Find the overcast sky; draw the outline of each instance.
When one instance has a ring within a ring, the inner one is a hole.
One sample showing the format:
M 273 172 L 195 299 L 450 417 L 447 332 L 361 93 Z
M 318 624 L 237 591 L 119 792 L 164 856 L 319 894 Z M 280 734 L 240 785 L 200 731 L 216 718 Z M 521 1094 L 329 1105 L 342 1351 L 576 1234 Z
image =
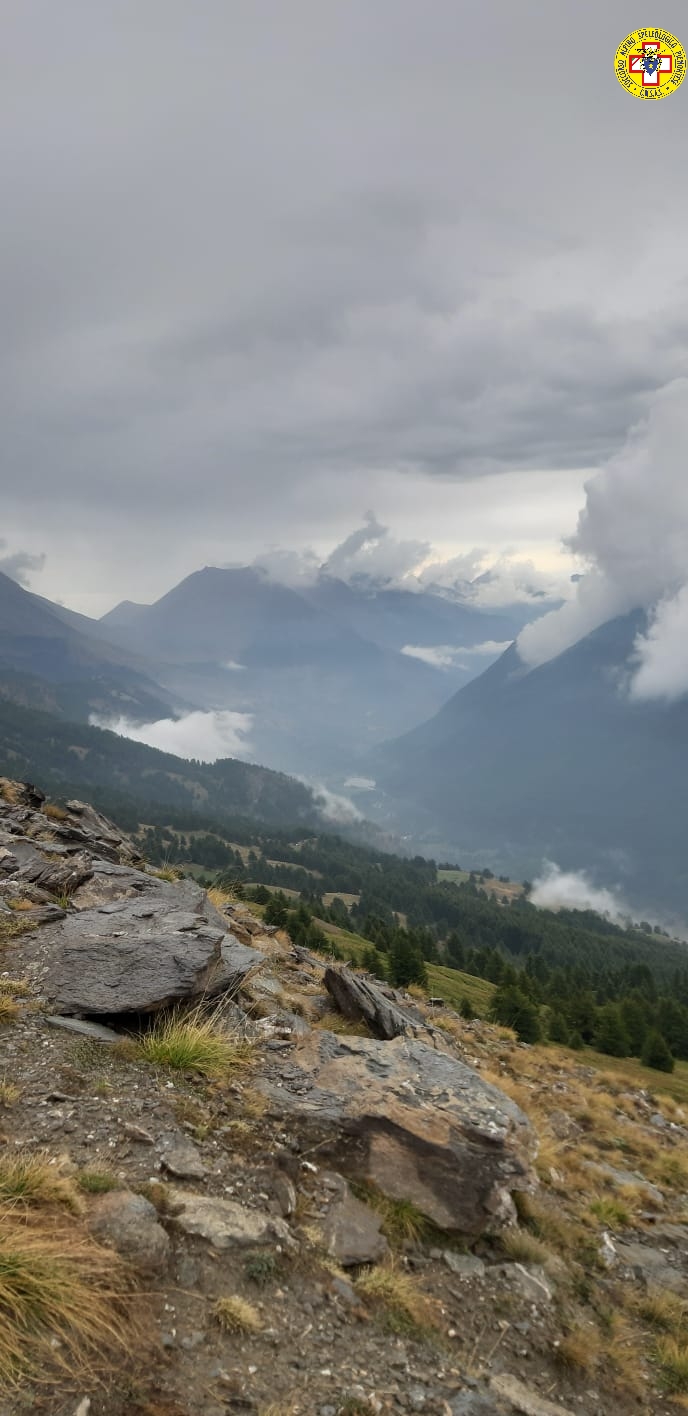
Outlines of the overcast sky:
M 479 547 L 497 556 L 506 550 L 555 572 L 561 537 L 574 532 L 585 480 L 624 444 L 628 432 L 688 367 L 687 192 L 684 178 L 688 85 L 657 105 L 640 103 L 621 90 L 613 72 L 614 50 L 640 17 L 635 5 L 618 0 L 537 0 L 197 0 L 5 0 L 0 60 L 1 279 L 2 557 L 33 556 L 32 587 L 96 614 L 123 597 L 151 599 L 200 564 L 251 560 L 272 544 L 327 553 L 372 511 L 401 538 L 421 538 L 446 558 Z M 688 46 L 688 17 L 680 0 L 663 0 L 660 21 Z

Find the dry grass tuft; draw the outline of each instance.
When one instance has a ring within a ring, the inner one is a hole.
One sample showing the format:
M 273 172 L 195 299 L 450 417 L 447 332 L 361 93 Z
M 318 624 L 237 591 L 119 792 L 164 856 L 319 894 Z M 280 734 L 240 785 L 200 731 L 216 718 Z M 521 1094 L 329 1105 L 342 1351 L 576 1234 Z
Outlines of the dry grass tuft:
M 627 1205 L 619 1198 L 612 1196 L 600 1196 L 592 1201 L 589 1205 L 589 1211 L 599 1222 L 603 1228 L 615 1229 L 628 1227 L 631 1222 L 631 1213 Z
M 535 1264 L 545 1266 L 552 1263 L 554 1256 L 549 1246 L 532 1233 L 518 1228 L 513 1228 L 506 1231 L 502 1237 L 502 1246 L 511 1259 L 518 1262 Z
M 0 980 L 0 995 L 17 996 L 24 996 L 28 994 L 30 990 L 30 982 L 29 978 L 13 979 L 3 976 Z
M 3 777 L 0 780 L 0 797 L 10 805 L 17 805 L 21 803 L 23 788 L 23 784 L 14 781 Z
M 10 1107 L 17 1102 L 21 1094 L 20 1089 L 16 1084 L 5 1079 L 0 1079 L 0 1106 Z
M 91 1194 L 103 1194 L 121 1188 L 123 1183 L 111 1172 L 92 1169 L 83 1169 L 76 1177 L 77 1186 L 84 1192 Z
M 18 917 L 14 911 L 10 914 L 4 913 L 0 916 L 0 945 L 31 931 L 36 930 L 36 921 Z
M 398 1332 L 429 1329 L 436 1324 L 436 1305 L 416 1285 L 412 1278 L 393 1262 L 389 1262 L 366 1270 L 355 1281 L 356 1288 L 361 1297 L 375 1307 L 382 1309 L 389 1326 Z
M 353 1184 L 351 1188 L 357 1197 L 376 1211 L 382 1218 L 382 1231 L 393 1247 L 401 1248 L 421 1242 L 433 1227 L 419 1209 L 411 1201 L 394 1199 L 385 1195 L 372 1184 L 362 1182 Z
M 17 1020 L 21 1015 L 21 1009 L 18 1003 L 6 994 L 0 994 L 0 1026 L 5 1026 Z
M 371 1037 L 370 1030 L 364 1020 L 352 1020 L 335 1011 L 327 1011 L 314 1021 L 313 1026 L 319 1029 L 328 1031 L 338 1035 L 344 1035 L 366 1037 Z
M 63 808 L 56 803 L 49 802 L 43 805 L 43 814 L 49 819 L 62 822 L 68 819 L 69 813 Z
M 222 1077 L 233 1069 L 246 1065 L 252 1053 L 252 1047 L 248 1042 L 222 1030 L 217 1011 L 207 1015 L 199 1007 L 188 1013 L 177 1011 L 158 1020 L 150 1031 L 139 1040 L 137 1049 L 140 1057 L 155 1065 L 190 1073 L 198 1073 L 207 1077 Z
M 65 1174 L 59 1163 L 52 1161 L 48 1152 L 19 1152 L 12 1155 L 0 1155 L 0 1204 L 13 1204 L 27 1207 L 48 1206 L 59 1206 L 75 1214 L 81 1213 L 82 1204 L 71 1177 Z
M 668 1289 L 650 1289 L 635 1300 L 634 1306 L 639 1315 L 653 1327 L 677 1336 L 683 1327 L 688 1313 L 688 1304 Z
M 660 1370 L 661 1383 L 666 1391 L 674 1393 L 688 1392 L 688 1343 L 674 1336 L 667 1336 L 658 1340 L 655 1350 L 655 1354 Z
M 249 1302 L 236 1295 L 230 1295 L 218 1299 L 213 1308 L 213 1315 L 216 1321 L 223 1330 L 228 1333 L 247 1336 L 258 1333 L 261 1329 L 262 1325 L 259 1313 Z
M 599 1357 L 601 1345 L 598 1334 L 593 1327 L 587 1325 L 572 1328 L 570 1332 L 561 1340 L 554 1350 L 556 1360 L 562 1366 L 570 1370 L 589 1373 L 595 1368 Z
M 15 1390 L 19 1383 L 34 1376 L 45 1379 L 92 1379 L 132 1356 L 141 1343 L 141 1330 L 131 1310 L 132 1285 L 128 1271 L 116 1254 L 95 1244 L 72 1223 L 68 1228 L 56 1228 L 52 1222 L 24 1222 L 15 1209 L 2 1212 L 0 1228 L 0 1389 Z

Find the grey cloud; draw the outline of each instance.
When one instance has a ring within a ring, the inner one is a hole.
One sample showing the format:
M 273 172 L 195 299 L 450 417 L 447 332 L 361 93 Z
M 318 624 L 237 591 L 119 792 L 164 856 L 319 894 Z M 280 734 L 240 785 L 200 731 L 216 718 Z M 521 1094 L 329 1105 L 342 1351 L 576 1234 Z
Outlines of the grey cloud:
M 21 550 L 4 554 L 7 542 L 0 537 L 0 572 L 17 581 L 20 585 L 27 586 L 32 574 L 42 571 L 46 559 L 45 554 L 32 554 Z
M 684 370 L 688 312 L 683 251 L 688 195 L 676 180 L 669 202 L 639 209 L 627 173 L 682 171 L 681 93 L 648 112 L 619 89 L 611 60 L 629 25 L 626 0 L 542 5 L 408 0 L 315 0 L 149 1 L 95 9 L 87 0 L 69 0 L 51 12 L 38 0 L 10 0 L 4 35 L 6 122 L 1 126 L 3 352 L 0 359 L 4 507 L 17 527 L 42 507 L 51 538 L 86 538 L 131 521 L 149 530 L 148 553 L 160 559 L 222 516 L 241 533 L 248 520 L 270 516 L 291 543 L 301 530 L 305 506 L 318 501 L 322 535 L 331 543 L 342 530 L 338 488 L 347 479 L 367 479 L 383 518 L 395 512 L 388 474 L 422 479 L 463 482 L 505 470 L 594 468 L 613 452 L 661 389 Z M 684 15 L 676 0 L 666 0 L 662 21 L 680 33 Z M 583 62 L 579 37 L 589 22 L 596 41 Z

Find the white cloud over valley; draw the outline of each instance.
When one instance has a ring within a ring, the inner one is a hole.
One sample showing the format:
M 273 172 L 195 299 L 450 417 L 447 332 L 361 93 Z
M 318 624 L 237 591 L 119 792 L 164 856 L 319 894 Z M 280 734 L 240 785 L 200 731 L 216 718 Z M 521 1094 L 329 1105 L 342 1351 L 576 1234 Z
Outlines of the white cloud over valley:
M 211 763 L 226 757 L 246 757 L 250 755 L 249 735 L 252 727 L 252 715 L 228 710 L 209 711 L 194 711 L 178 719 L 161 719 L 150 723 L 136 724 L 124 716 L 114 719 L 92 714 L 89 720 L 92 725 L 110 730 L 122 736 L 185 759 Z

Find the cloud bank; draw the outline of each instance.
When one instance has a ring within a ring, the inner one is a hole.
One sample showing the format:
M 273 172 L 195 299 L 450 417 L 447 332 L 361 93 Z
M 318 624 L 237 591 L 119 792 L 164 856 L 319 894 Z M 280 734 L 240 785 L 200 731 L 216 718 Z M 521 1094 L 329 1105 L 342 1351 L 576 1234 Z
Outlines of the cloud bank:
M 39 572 L 43 569 L 46 559 L 45 554 L 33 554 L 24 551 L 6 552 L 7 542 L 0 537 L 0 571 L 24 587 L 28 586 L 31 575 Z
M 594 886 L 583 871 L 563 871 L 555 863 L 546 861 L 541 875 L 533 881 L 530 901 L 538 907 L 549 909 L 563 908 L 584 910 L 591 909 L 619 924 L 630 919 L 630 910 L 620 895 L 614 891 Z
M 587 572 L 576 585 L 574 598 L 522 630 L 517 643 L 523 662 L 532 667 L 550 659 L 611 618 L 641 607 L 651 613 L 651 624 L 646 634 L 638 637 L 631 666 L 630 694 L 637 698 L 676 698 L 688 692 L 688 397 L 688 378 L 680 378 L 655 396 L 648 417 L 632 429 L 622 449 L 586 484 L 586 502 L 567 547 L 587 565 Z
M 495 609 L 505 605 L 538 603 L 560 598 L 569 591 L 570 582 L 561 575 L 542 572 L 530 561 L 506 552 L 496 555 L 483 548 L 473 548 L 461 554 L 442 558 L 429 541 L 399 538 L 370 511 L 365 514 L 363 524 L 345 537 L 324 559 L 309 548 L 299 551 L 273 547 L 256 556 L 252 564 L 275 581 L 297 589 L 314 584 L 320 575 L 328 575 L 349 583 L 372 582 L 390 589 L 447 594 L 478 607 Z
M 249 734 L 252 726 L 252 715 L 228 710 L 210 711 L 194 711 L 179 719 L 163 719 L 145 724 L 135 724 L 123 716 L 115 719 L 92 715 L 89 720 L 92 725 L 108 729 L 122 736 L 185 759 L 209 763 L 228 757 L 246 758 L 250 752 Z

